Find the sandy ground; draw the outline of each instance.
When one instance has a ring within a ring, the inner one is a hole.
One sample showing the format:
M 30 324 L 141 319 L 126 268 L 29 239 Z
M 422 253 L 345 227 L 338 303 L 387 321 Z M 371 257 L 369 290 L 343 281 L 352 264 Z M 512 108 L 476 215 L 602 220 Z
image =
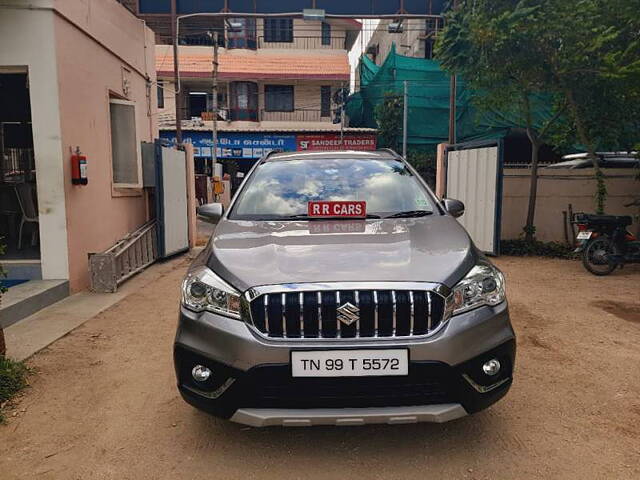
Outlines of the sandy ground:
M 251 429 L 219 420 L 192 409 L 180 399 L 175 387 L 171 355 L 180 280 L 187 261 L 89 322 L 31 359 L 32 385 L 9 414 L 9 424 L 0 427 L 0 476 L 2 480 L 34 478 L 52 479 L 263 478 L 417 478 L 496 479 L 560 478 L 565 479 L 640 479 L 640 268 L 629 268 L 603 279 L 587 274 L 579 263 L 559 260 L 502 258 L 498 262 L 507 275 L 512 317 L 518 336 L 518 362 L 515 383 L 509 395 L 487 411 L 447 424 L 298 429 Z

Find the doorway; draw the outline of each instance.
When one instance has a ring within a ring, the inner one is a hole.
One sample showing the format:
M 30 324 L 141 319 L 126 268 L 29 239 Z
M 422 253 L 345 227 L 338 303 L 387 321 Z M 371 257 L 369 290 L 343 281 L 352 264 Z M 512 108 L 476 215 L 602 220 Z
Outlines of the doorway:
M 5 244 L 5 253 L 0 258 L 0 262 L 15 261 L 34 261 L 40 259 L 38 208 L 36 189 L 36 174 L 33 141 L 28 73 L 4 73 L 0 71 L 0 146 L 0 243 Z

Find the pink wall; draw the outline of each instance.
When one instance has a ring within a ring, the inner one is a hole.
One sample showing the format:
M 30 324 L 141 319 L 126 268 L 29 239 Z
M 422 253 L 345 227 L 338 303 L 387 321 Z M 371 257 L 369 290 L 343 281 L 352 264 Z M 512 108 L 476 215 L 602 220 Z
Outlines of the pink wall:
M 109 93 L 116 94 L 136 103 L 136 125 L 138 141 L 151 141 L 158 136 L 154 117 L 151 113 L 156 111 L 155 84 L 148 90 L 145 75 L 155 82 L 153 48 L 145 48 L 145 44 L 153 47 L 154 35 L 142 23 L 113 0 L 88 1 L 81 2 L 57 2 L 63 14 L 56 17 L 55 24 L 58 79 L 66 196 L 70 284 L 72 290 L 77 291 L 89 287 L 88 254 L 105 250 L 126 234 L 141 226 L 147 219 L 147 198 L 142 189 L 113 190 L 112 182 Z M 88 158 L 88 186 L 73 186 L 71 182 L 70 149 L 78 146 Z M 123 90 L 123 66 L 129 70 L 130 91 L 127 96 Z M 62 4 L 76 7 L 63 8 Z M 151 58 L 145 60 L 145 52 Z

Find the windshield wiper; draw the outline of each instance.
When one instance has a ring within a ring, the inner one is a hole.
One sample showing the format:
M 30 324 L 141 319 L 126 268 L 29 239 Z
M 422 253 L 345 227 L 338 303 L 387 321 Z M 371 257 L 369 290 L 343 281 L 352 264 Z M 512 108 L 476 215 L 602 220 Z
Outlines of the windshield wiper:
M 382 217 L 379 215 L 371 214 L 367 214 L 366 217 L 350 217 L 344 216 L 324 217 L 310 216 L 307 214 L 298 214 L 294 215 L 291 215 L 284 218 L 291 219 L 297 219 L 320 220 L 360 220 L 365 218 L 368 219 L 379 219 Z
M 384 218 L 399 218 L 420 217 L 427 216 L 433 214 L 433 211 L 425 210 L 411 210 L 409 211 L 405 211 L 396 213 L 389 215 Z

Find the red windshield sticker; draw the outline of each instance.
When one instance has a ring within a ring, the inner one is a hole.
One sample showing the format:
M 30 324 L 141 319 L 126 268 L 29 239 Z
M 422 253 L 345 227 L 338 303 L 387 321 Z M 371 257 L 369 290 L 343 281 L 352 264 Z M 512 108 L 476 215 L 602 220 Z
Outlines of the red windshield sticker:
M 308 216 L 313 217 L 323 217 L 325 218 L 336 217 L 366 218 L 366 201 L 310 201 L 308 204 Z

